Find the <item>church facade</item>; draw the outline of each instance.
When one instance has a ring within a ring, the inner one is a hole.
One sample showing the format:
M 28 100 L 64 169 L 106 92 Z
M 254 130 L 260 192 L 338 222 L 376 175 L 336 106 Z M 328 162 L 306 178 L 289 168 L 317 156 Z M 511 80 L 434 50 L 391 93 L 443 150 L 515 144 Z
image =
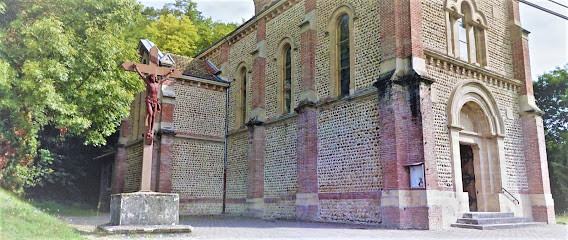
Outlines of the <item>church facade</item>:
M 310 221 L 363 223 L 395 228 L 442 229 L 448 227 L 465 212 L 508 212 L 540 222 L 554 223 L 553 201 L 550 190 L 542 119 L 535 103 L 530 72 L 527 30 L 521 29 L 518 2 L 513 0 L 254 0 L 257 15 L 193 59 L 164 54 L 160 55 L 160 65 L 176 67 L 184 73 L 182 77 L 165 82 L 160 95 L 162 110 L 158 116 L 152 176 L 152 190 L 159 192 L 171 192 L 180 194 L 180 213 L 206 215 L 227 214 L 272 219 L 296 219 Z M 133 192 L 139 189 L 144 125 L 144 97 L 141 93 L 132 105 L 131 116 L 122 122 L 120 142 L 114 169 L 113 193 Z M 142 61 L 148 61 L 148 50 L 152 43 L 142 39 L 140 46 Z

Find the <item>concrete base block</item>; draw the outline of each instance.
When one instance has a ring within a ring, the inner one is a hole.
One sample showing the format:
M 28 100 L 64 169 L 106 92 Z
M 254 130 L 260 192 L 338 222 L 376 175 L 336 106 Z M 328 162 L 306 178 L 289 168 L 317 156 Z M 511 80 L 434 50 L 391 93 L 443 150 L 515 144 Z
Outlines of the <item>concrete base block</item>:
M 179 221 L 179 195 L 177 194 L 146 192 L 137 192 L 135 193 L 130 193 L 116 194 L 111 196 L 111 220 L 109 225 L 116 226 L 151 226 L 155 225 L 168 226 L 178 225 Z

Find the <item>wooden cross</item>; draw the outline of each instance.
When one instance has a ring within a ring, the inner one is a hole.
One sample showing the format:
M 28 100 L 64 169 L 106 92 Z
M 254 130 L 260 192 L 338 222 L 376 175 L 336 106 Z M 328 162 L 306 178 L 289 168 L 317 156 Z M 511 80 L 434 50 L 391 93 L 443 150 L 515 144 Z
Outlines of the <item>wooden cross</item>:
M 159 85 L 170 77 L 179 78 L 182 74 L 174 68 L 160 67 L 159 64 L 158 50 L 156 46 L 154 46 L 150 49 L 149 56 L 149 64 L 142 64 L 127 62 L 123 63 L 122 66 L 126 71 L 138 72 L 145 82 L 147 87 L 147 93 L 146 104 L 147 108 L 146 127 L 144 141 L 141 182 L 140 191 L 143 192 L 151 192 L 151 177 L 154 127 L 156 113 L 160 110 L 158 99 Z M 165 78 L 159 82 L 157 80 L 158 76 L 164 76 Z M 156 81 L 152 81 L 151 78 L 152 73 Z M 148 74 L 145 76 L 142 74 Z

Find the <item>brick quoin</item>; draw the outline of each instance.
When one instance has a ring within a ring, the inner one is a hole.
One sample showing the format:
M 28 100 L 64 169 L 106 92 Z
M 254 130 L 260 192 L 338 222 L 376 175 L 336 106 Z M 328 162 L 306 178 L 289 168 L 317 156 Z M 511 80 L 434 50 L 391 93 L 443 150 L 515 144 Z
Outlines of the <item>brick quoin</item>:
M 116 158 L 114 168 L 114 175 L 112 187 L 112 194 L 116 194 L 123 193 L 124 191 L 124 187 L 126 171 L 126 157 L 127 151 L 125 147 L 119 147 L 117 150 Z
M 226 42 L 222 45 L 221 54 L 221 60 L 220 58 L 221 64 L 227 63 L 229 60 L 229 44 L 230 43 Z
M 380 28 L 381 30 L 380 37 L 379 39 L 382 45 L 381 50 L 381 55 L 384 60 L 389 59 L 394 57 L 394 50 L 396 43 L 395 32 L 395 28 L 394 1 L 390 0 L 382 0 L 378 2 L 379 6 L 380 4 L 379 11 L 381 18 Z
M 253 72 L 252 89 L 253 93 L 252 96 L 252 109 L 262 108 L 266 105 L 265 101 L 265 95 L 266 91 L 265 87 L 266 71 L 266 58 L 259 57 L 255 61 L 253 68 Z
M 411 28 L 410 29 L 410 36 L 412 40 L 411 43 L 411 48 L 412 56 L 424 59 L 425 57 L 424 53 L 423 40 L 422 38 L 423 34 L 423 28 L 422 24 L 423 20 L 422 9 L 422 0 L 408 0 L 409 8 L 410 20 L 409 18 Z
M 167 134 L 163 134 L 161 138 L 161 147 L 159 156 L 158 177 L 157 175 L 158 181 L 158 186 L 157 191 L 163 193 L 170 193 L 172 189 L 172 167 L 174 150 L 173 147 L 174 141 L 173 136 Z
M 162 104 L 162 114 L 161 116 L 162 122 L 173 123 L 173 118 L 174 118 L 173 114 L 174 110 L 174 104 Z
M 250 135 L 249 143 L 250 149 L 249 147 L 248 156 L 249 162 L 247 170 L 248 174 L 247 185 L 247 198 L 251 199 L 254 198 L 262 198 L 264 195 L 264 160 L 265 134 L 266 136 L 265 130 L 263 126 L 256 126 L 252 127 L 249 127 L 249 137 Z
M 266 40 L 266 26 L 267 22 L 266 18 L 262 18 L 258 20 L 257 25 L 256 33 L 257 43 L 262 41 Z
M 305 3 L 305 12 L 308 13 L 312 11 L 312 10 L 316 10 L 317 8 L 317 1 L 315 0 L 305 0 L 304 5 Z
M 297 162 L 298 186 L 297 193 L 301 194 L 310 193 L 318 194 L 317 159 L 317 144 L 318 140 L 317 133 L 317 109 L 312 107 L 305 107 L 299 111 L 299 115 L 297 121 L 298 126 L 297 141 L 297 154 L 298 164 Z M 317 217 L 318 207 L 317 205 L 300 205 L 296 204 L 297 216 L 300 219 L 313 220 Z
M 266 58 L 262 56 L 258 56 L 254 61 L 253 71 L 252 86 L 252 109 L 260 108 L 264 108 L 266 104 L 265 96 L 266 94 L 265 84 L 266 80 Z M 263 42 L 266 38 L 266 19 L 262 18 L 257 23 L 257 43 Z
M 264 197 L 264 178 L 265 156 L 266 135 L 263 119 L 254 119 L 248 125 L 249 147 L 247 155 L 248 160 L 247 177 L 247 199 L 256 199 Z M 252 111 L 256 111 L 265 108 L 266 102 L 265 98 L 266 92 L 265 88 L 266 74 L 266 57 L 258 55 L 254 60 L 252 83 Z M 257 43 L 260 43 L 266 39 L 266 19 L 259 19 L 257 23 Z M 262 217 L 264 209 L 258 209 L 253 206 L 249 206 L 247 210 L 249 215 Z
M 314 194 L 318 193 L 317 159 L 318 155 L 318 138 L 317 134 L 318 110 L 304 99 L 302 99 L 300 104 L 305 104 L 297 108 L 298 113 L 297 124 L 298 128 L 297 139 L 297 154 L 298 164 L 297 162 L 298 186 L 297 193 L 302 194 L 310 193 Z M 317 32 L 313 29 L 309 29 L 301 33 L 300 46 L 301 51 L 300 54 L 301 70 L 302 76 L 300 82 L 300 92 L 316 91 L 316 86 L 315 82 L 316 62 Z M 296 204 L 296 216 L 298 219 L 311 220 L 316 220 L 319 209 L 318 205 L 304 205 Z M 305 12 L 308 13 L 317 8 L 317 0 L 305 0 Z
M 528 43 L 528 39 L 523 37 L 523 30 L 520 25 L 520 20 L 519 3 L 516 1 L 509 1 L 510 6 L 509 11 L 510 21 L 512 22 L 511 27 L 511 42 L 513 58 L 513 70 L 514 78 L 523 81 L 523 86 L 521 89 L 521 95 L 534 95 L 533 87 L 530 70 L 530 63 Z
M 315 30 L 308 30 L 301 34 L 301 44 L 300 42 L 301 51 L 300 55 L 301 60 L 302 72 L 302 76 L 300 84 L 302 91 L 311 90 L 316 91 L 315 76 L 315 72 L 316 64 L 315 60 L 317 43 L 317 34 Z
M 526 162 L 527 178 L 530 179 L 529 184 L 529 194 L 537 194 L 544 197 L 551 194 L 549 175 L 548 166 L 545 143 L 543 123 L 541 118 L 533 115 L 521 116 L 521 121 L 523 132 L 523 137 L 524 153 Z M 555 223 L 555 218 L 554 207 L 552 202 L 548 203 L 548 205 L 542 205 L 537 203 L 533 203 L 533 219 L 538 222 Z
M 129 133 L 130 129 L 130 121 L 128 120 L 122 120 L 119 134 L 120 138 L 128 138 Z
M 411 23 L 410 0 L 398 0 L 394 2 L 394 27 L 395 49 L 395 56 L 400 58 L 404 58 L 408 57 L 412 55 L 412 44 L 411 33 Z M 414 0 L 413 3 L 416 2 L 420 4 L 418 0 Z
M 412 118 L 406 94 L 401 86 L 393 86 L 390 95 L 379 99 L 380 123 L 380 130 L 379 139 L 381 152 L 383 185 L 384 190 L 409 190 L 409 173 L 404 165 L 410 163 L 408 155 L 410 151 L 409 145 L 413 139 L 407 134 L 410 133 L 409 129 Z
M 524 152 L 529 191 L 530 194 L 537 194 L 545 198 L 551 195 L 547 156 L 545 143 L 543 122 L 541 117 L 534 113 L 522 113 L 521 118 Z M 532 97 L 534 93 L 530 70 L 530 58 L 528 50 L 528 36 L 520 26 L 519 3 L 516 1 L 509 1 L 509 15 L 511 24 L 511 41 L 513 60 L 513 73 L 515 78 L 520 80 L 524 83 L 521 88 L 521 95 L 527 95 Z M 552 201 L 545 201 L 544 206 L 540 203 L 533 203 L 532 206 L 534 220 L 539 222 L 554 223 L 555 219 L 554 207 Z
M 160 163 L 161 141 L 161 137 L 155 137 L 154 140 L 152 159 L 151 182 L 150 186 L 151 190 L 155 192 L 159 192 L 158 187 L 159 189 L 159 180 L 158 175 L 159 177 L 160 166 L 159 161 Z M 156 121 L 156 123 L 160 121 L 159 117 Z
M 124 192 L 124 188 L 126 172 L 126 163 L 127 153 L 126 146 L 124 145 L 129 134 L 130 129 L 130 125 L 131 125 L 129 120 L 123 120 L 121 121 L 119 137 L 120 138 L 117 150 L 114 168 L 113 171 L 114 176 L 113 180 L 112 189 L 112 194 L 118 194 Z
M 317 176 L 317 109 L 310 107 L 306 107 L 299 112 L 298 123 L 298 140 L 297 144 L 298 158 L 298 193 L 318 193 Z
M 383 190 L 388 191 L 396 190 L 410 191 L 410 179 L 407 164 L 425 162 L 427 186 L 437 190 L 435 170 L 434 137 L 430 130 L 433 126 L 433 115 L 429 94 L 429 87 L 420 76 L 415 76 L 413 71 L 405 75 L 387 76 L 376 84 L 380 93 L 378 98 L 380 122 L 380 132 L 379 137 L 382 166 Z M 387 59 L 391 56 L 402 59 L 409 58 L 424 58 L 422 42 L 422 23 L 421 1 L 417 0 L 389 1 L 381 1 L 381 39 L 386 46 L 382 53 Z M 430 226 L 429 211 L 436 211 L 425 206 L 381 206 L 381 213 L 384 226 L 394 228 L 439 228 L 439 226 Z M 434 213 L 441 220 L 441 212 Z M 442 222 L 434 218 L 433 223 Z

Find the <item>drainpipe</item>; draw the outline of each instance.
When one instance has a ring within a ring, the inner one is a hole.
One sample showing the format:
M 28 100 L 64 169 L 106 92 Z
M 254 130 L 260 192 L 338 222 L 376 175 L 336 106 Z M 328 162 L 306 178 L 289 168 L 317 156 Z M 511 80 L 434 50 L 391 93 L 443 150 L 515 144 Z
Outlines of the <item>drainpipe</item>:
M 228 148 L 227 150 L 228 145 L 228 141 L 229 121 L 229 94 L 230 82 L 229 84 L 225 89 L 226 93 L 226 104 L 225 108 L 226 112 L 225 117 L 225 127 L 224 148 L 224 158 L 223 179 L 223 187 L 222 208 L 222 214 L 225 214 L 226 210 L 226 201 L 227 179 L 227 174 Z

